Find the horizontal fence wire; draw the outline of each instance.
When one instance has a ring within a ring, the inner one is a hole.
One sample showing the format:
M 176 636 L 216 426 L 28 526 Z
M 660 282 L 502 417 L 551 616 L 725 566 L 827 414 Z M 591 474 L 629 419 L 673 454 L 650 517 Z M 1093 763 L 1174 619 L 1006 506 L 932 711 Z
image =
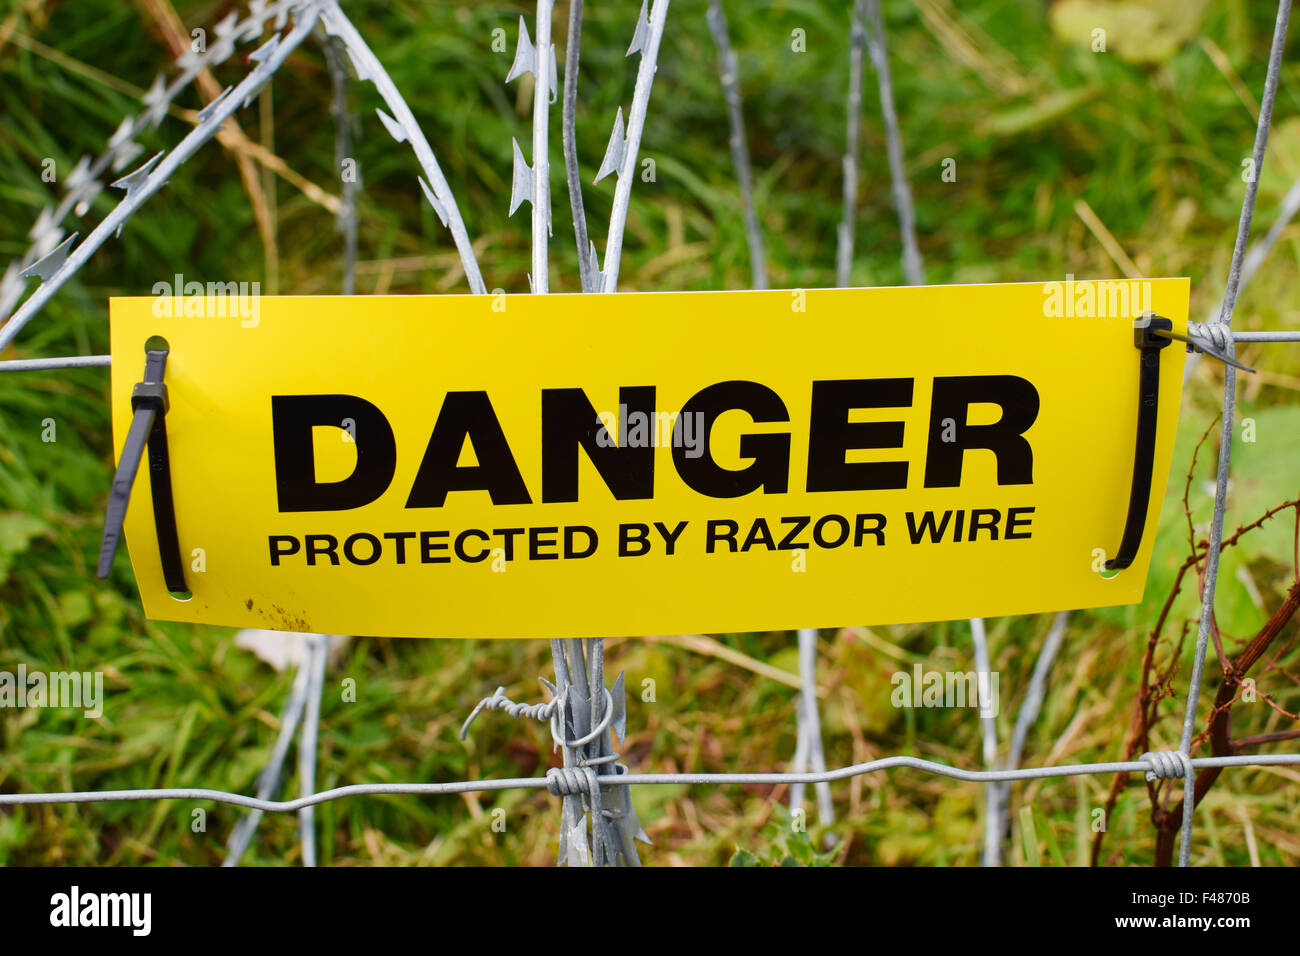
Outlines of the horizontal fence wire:
M 595 774 L 589 779 L 600 786 L 674 785 L 766 785 L 830 783 L 885 770 L 905 768 L 963 781 L 984 783 L 1118 773 L 1160 774 L 1167 764 L 1162 753 L 1142 760 L 999 770 L 966 770 L 915 757 L 893 756 L 823 772 L 789 773 L 784 772 L 660 773 Z M 547 789 L 556 795 L 585 791 L 585 784 L 577 790 L 563 789 L 557 773 L 548 776 L 430 783 L 354 784 L 318 792 L 292 800 L 277 801 L 212 789 L 192 788 L 134 789 L 56 793 L 0 794 L 0 805 L 40 805 L 174 799 L 223 803 L 265 812 L 296 812 L 306 807 L 355 796 L 403 795 L 425 796 L 518 789 Z M 1300 765 L 1300 754 L 1273 754 L 1190 758 L 1191 768 Z
M 9 360 L 0 361 L 0 372 L 41 371 L 87 367 L 111 367 L 111 355 L 89 355 Z M 1300 331 L 1238 331 L 1222 328 L 1216 334 L 1223 336 L 1226 340 L 1245 343 L 1300 343 Z M 1194 332 L 1205 327 L 1192 324 L 1190 331 Z

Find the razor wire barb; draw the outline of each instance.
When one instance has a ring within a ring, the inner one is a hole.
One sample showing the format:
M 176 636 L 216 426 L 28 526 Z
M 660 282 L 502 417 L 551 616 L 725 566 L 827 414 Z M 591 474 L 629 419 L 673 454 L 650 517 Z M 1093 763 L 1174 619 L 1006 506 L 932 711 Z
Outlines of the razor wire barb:
M 274 5 L 257 4 L 247 21 L 235 22 L 229 16 L 216 31 L 217 40 L 205 55 L 188 50 L 177 61 L 183 73 L 168 87 L 156 80 L 144 100 L 147 109 L 134 119 L 127 118 L 109 140 L 109 148 L 93 165 L 83 158 L 69 178 L 66 195 L 54 212 L 43 210 L 30 234 L 34 244 L 20 262 L 11 265 L 0 283 L 0 314 L 9 316 L 0 329 L 0 351 L 9 346 L 23 328 L 111 235 L 117 239 L 128 218 L 166 185 L 169 176 L 216 135 L 225 120 L 244 107 L 269 81 L 292 51 L 314 30 L 318 19 L 327 35 L 340 41 L 359 79 L 373 83 L 391 112 L 375 111 L 387 131 L 397 143 L 409 142 L 424 173 L 417 182 L 442 223 L 450 229 L 472 292 L 482 295 L 487 292 L 463 219 L 433 152 L 396 85 L 335 0 L 284 0 Z M 284 37 L 277 33 L 248 57 L 255 65 L 246 77 L 198 112 L 198 123 L 171 152 L 161 152 L 112 184 L 127 194 L 78 246 L 76 232 L 65 239 L 58 222 L 74 209 L 85 209 L 101 188 L 96 177 L 109 167 L 120 169 L 143 151 L 133 138 L 149 125 L 158 122 L 173 98 L 203 69 L 229 59 L 238 40 L 259 36 L 266 22 L 273 16 L 279 30 L 292 13 L 296 23 Z M 8 313 L 21 296 L 25 277 L 40 278 L 39 286 L 14 312 Z M 340 224 L 345 234 L 349 228 L 345 219 Z
M 991 720 L 982 729 L 984 770 L 967 770 L 912 756 L 894 756 L 826 770 L 812 686 L 816 631 L 800 631 L 800 748 L 795 767 L 813 762 L 813 772 L 630 773 L 612 746 L 624 740 L 626 720 L 624 676 L 605 688 L 603 639 L 551 640 L 556 682 L 543 681 L 551 700 L 541 704 L 516 704 L 499 688 L 471 711 L 461 735 L 488 709 L 547 722 L 564 764 L 538 777 L 427 783 L 359 784 L 315 791 L 316 733 L 329 644 L 324 635 L 305 635 L 304 656 L 281 715 L 280 732 L 253 796 L 211 789 L 167 788 L 0 795 L 0 806 L 171 799 L 208 800 L 249 809 L 228 840 L 226 866 L 238 863 L 263 812 L 298 812 L 304 863 L 315 863 L 312 808 L 325 802 L 365 795 L 429 795 L 539 788 L 563 799 L 559 862 L 639 865 L 634 840 L 649 841 L 632 808 L 629 787 L 639 785 L 815 785 L 825 800 L 822 818 L 829 820 L 829 783 L 900 768 L 986 785 L 984 862 L 996 865 L 1000 857 L 1007 790 L 1015 781 L 1142 772 L 1148 781 L 1182 777 L 1187 796 L 1199 768 L 1299 765 L 1300 754 L 1190 757 L 1218 572 L 1232 439 L 1235 369 L 1225 365 L 1223 429 L 1195 655 L 1178 750 L 1145 753 L 1137 760 L 1029 768 L 1016 767 L 1065 631 L 1067 612 L 1058 613 L 1037 658 L 1005 761 L 999 764 Z M 181 73 L 169 83 L 158 75 L 142 99 L 144 111 L 123 120 L 99 158 L 82 157 L 65 181 L 63 198 L 42 210 L 29 234 L 32 246 L 0 279 L 0 349 L 4 349 L 91 255 L 203 145 L 267 83 L 292 51 L 312 32 L 323 33 L 336 125 L 336 163 L 348 156 L 357 125 L 347 106 L 346 56 L 359 80 L 373 84 L 388 107 L 377 116 L 394 141 L 410 143 L 421 169 L 420 190 L 451 234 L 472 293 L 487 292 L 463 219 L 431 148 L 396 85 L 335 0 L 252 0 L 246 19 L 230 14 L 215 27 L 216 40 L 206 52 L 187 51 L 176 61 Z M 562 111 L 564 157 L 584 292 L 616 292 L 631 189 L 669 3 L 643 0 L 627 55 L 641 54 L 627 125 L 619 108 L 596 182 L 614 172 L 617 179 L 602 269 L 587 228 L 575 144 L 576 86 L 582 3 L 571 3 Z M 836 260 L 837 284 L 846 285 L 852 260 L 864 53 L 876 70 L 906 282 L 922 282 L 921 262 L 889 72 L 881 0 L 855 0 L 851 15 L 849 107 L 841 225 Z M 506 82 L 530 72 L 535 77 L 531 167 L 514 142 L 511 214 L 525 198 L 532 203 L 532 292 L 548 292 L 548 243 L 552 230 L 549 172 L 549 106 L 560 95 L 551 27 L 554 0 L 538 0 L 533 44 L 521 16 L 517 52 Z M 1300 180 L 1290 189 L 1267 236 L 1248 250 L 1249 234 L 1276 93 L 1291 2 L 1280 0 L 1253 150 L 1255 175 L 1247 183 L 1225 294 L 1217 316 L 1188 329 L 1231 357 L 1237 342 L 1300 342 L 1300 332 L 1233 332 L 1230 323 L 1237 298 L 1300 207 Z M 144 151 L 134 138 L 161 121 L 177 95 L 203 70 L 229 59 L 238 44 L 259 38 L 272 20 L 276 34 L 249 56 L 254 69 L 197 113 L 197 123 L 171 152 L 162 152 L 111 184 L 126 194 L 79 246 L 59 225 L 71 212 L 84 216 L 102 190 L 104 173 L 123 170 Z M 717 50 L 756 289 L 766 285 L 762 236 L 756 213 L 734 53 L 720 0 L 710 0 L 708 19 Z M 351 292 L 355 276 L 357 179 L 345 179 L 336 227 L 344 237 L 343 288 Z M 0 361 L 0 372 L 108 366 L 110 356 L 66 356 Z M 272 800 L 295 732 L 299 738 L 297 800 Z M 1189 865 L 1195 800 L 1184 799 L 1179 863 Z M 982 620 L 970 622 L 978 670 L 990 669 Z M 27 276 L 42 280 L 18 309 Z

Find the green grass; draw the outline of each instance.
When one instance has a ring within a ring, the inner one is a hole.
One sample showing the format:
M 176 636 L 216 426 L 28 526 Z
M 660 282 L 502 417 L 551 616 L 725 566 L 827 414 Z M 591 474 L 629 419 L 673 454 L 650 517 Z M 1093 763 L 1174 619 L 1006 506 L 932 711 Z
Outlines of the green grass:
M 1074 208 L 1083 199 L 1146 275 L 1190 275 L 1193 318 L 1202 318 L 1222 294 L 1255 123 L 1234 82 L 1259 97 L 1273 19 L 1268 4 L 1229 0 L 1183 18 L 1165 59 L 1141 64 L 1088 50 L 1088 36 L 1055 32 L 1042 3 L 1006 0 L 958 6 L 944 0 L 887 1 L 894 80 L 927 275 L 932 283 L 1106 277 L 1120 273 Z M 106 584 L 93 578 L 111 457 L 105 371 L 0 376 L 0 669 L 103 669 L 109 694 L 98 723 L 60 711 L 0 710 L 0 790 L 13 791 L 204 785 L 249 793 L 273 742 L 289 680 L 233 645 L 231 631 L 145 622 L 124 555 Z M 488 713 L 463 745 L 455 733 L 472 704 L 503 681 L 512 699 L 539 699 L 550 656 L 543 642 L 443 642 L 375 639 L 353 642 L 329 675 L 322 716 L 318 785 L 540 775 L 552 759 L 546 730 Z M 512 135 L 529 142 L 528 91 L 503 85 L 525 4 L 349 0 L 346 6 L 409 100 L 459 201 L 489 286 L 524 292 L 530 252 L 525 218 L 507 219 Z M 329 214 L 283 178 L 276 183 L 277 283 L 231 153 L 211 144 L 47 308 L 5 357 L 107 351 L 107 297 L 139 293 L 173 274 L 262 281 L 265 292 L 337 292 L 342 248 Z M 833 285 L 848 65 L 848 25 L 833 3 L 728 2 L 773 286 Z M 45 156 L 66 172 L 83 153 L 97 154 L 123 115 L 139 108 L 120 83 L 143 91 L 169 56 L 146 2 L 9 0 L 0 26 L 0 261 L 21 256 L 31 222 L 56 193 L 39 176 Z M 642 149 L 657 162 L 657 182 L 635 184 L 621 287 L 626 289 L 744 288 L 750 268 L 703 0 L 673 3 Z M 795 749 L 793 689 L 665 641 L 610 640 L 611 672 L 629 675 L 628 764 L 644 771 L 783 769 Z M 1023 762 L 1027 765 L 1115 760 L 1125 742 L 1145 639 L 1187 545 L 1178 505 L 1192 446 L 1216 412 L 1222 376 L 1204 361 L 1186 391 L 1177 456 L 1145 604 L 1075 615 Z M 827 755 L 832 766 L 905 752 L 975 769 L 980 763 L 979 730 L 967 712 L 893 709 L 889 676 L 898 668 L 969 669 L 969 625 L 955 622 L 824 632 L 819 665 Z M 326 864 L 543 864 L 552 861 L 560 814 L 544 792 L 350 799 L 318 808 L 320 858 Z M 0 864 L 219 863 L 236 810 L 169 801 L 0 810 Z M 979 787 L 906 770 L 836 785 L 835 863 L 976 864 L 981 838 Z M 360 293 L 465 291 L 448 236 L 419 194 L 414 158 L 379 127 L 374 90 L 360 87 Z M 823 832 L 792 833 L 781 787 L 643 787 L 634 796 L 655 846 L 642 855 L 652 865 L 746 862 L 816 862 Z M 1300 350 L 1273 345 L 1240 350 L 1264 374 L 1244 381 L 1240 415 L 1259 422 L 1259 443 L 1242 446 L 1229 519 L 1234 527 L 1300 490 L 1296 411 Z M 1300 858 L 1296 774 L 1285 769 L 1227 771 L 1199 812 L 1195 861 L 1248 865 L 1247 818 L 1263 865 L 1294 866 Z M 1013 789 L 1008 862 L 1048 866 L 1084 859 L 1109 777 L 1034 781 Z M 580 92 L 580 154 L 588 183 L 601 159 L 616 106 L 629 104 L 636 64 L 624 56 L 638 4 L 588 4 Z M 336 194 L 326 69 L 319 49 L 307 43 L 274 80 L 274 150 L 297 173 Z M 854 285 L 901 282 L 898 238 L 873 77 L 868 70 Z M 1289 527 L 1257 531 L 1225 568 L 1219 611 L 1226 641 L 1252 635 L 1264 616 L 1237 572 L 1244 568 L 1269 611 L 1292 576 Z M 1238 305 L 1237 328 L 1297 328 L 1300 227 L 1292 227 Z M 1284 69 L 1256 222 L 1261 234 L 1300 167 L 1300 57 Z M 990 620 L 991 653 L 1005 695 L 998 735 L 1007 739 L 1049 616 Z M 1133 779 L 1107 824 L 1106 863 L 1148 864 L 1154 841 L 1145 789 Z M 577 271 L 555 125 L 553 290 L 576 291 Z M 295 817 L 266 816 L 248 861 L 297 862 Z M 792 634 L 724 634 L 719 640 L 774 666 L 795 669 Z M 603 244 L 613 179 L 586 191 L 593 238 Z M 1239 706 L 1237 735 L 1288 728 L 1276 711 Z M 185 28 L 214 25 L 229 3 L 178 2 Z M 172 146 L 189 125 L 173 116 L 142 140 L 148 151 Z M 1199 462 L 1192 502 L 1203 520 L 1215 440 Z M 1300 695 L 1283 677 L 1260 684 L 1292 713 Z M 1168 746 L 1176 739 L 1177 701 L 1155 734 Z M 112 207 L 106 194 L 74 228 L 84 231 Z M 261 139 L 257 104 L 238 117 L 250 138 Z M 223 86 L 243 75 L 239 56 L 217 71 Z M 508 30 L 511 54 L 491 52 L 494 28 Z M 1169 633 L 1197 611 L 1184 594 Z M 957 182 L 941 181 L 943 158 L 957 159 Z M 195 806 L 208 810 L 206 832 L 191 831 Z M 807 53 L 790 50 L 793 29 L 806 30 Z M 357 702 L 343 703 L 341 681 L 356 680 Z M 45 418 L 56 420 L 58 442 L 41 441 Z M 490 827 L 494 807 L 507 810 L 504 834 Z M 656 700 L 641 700 L 644 680 L 655 680 Z M 177 105 L 202 105 L 193 89 Z

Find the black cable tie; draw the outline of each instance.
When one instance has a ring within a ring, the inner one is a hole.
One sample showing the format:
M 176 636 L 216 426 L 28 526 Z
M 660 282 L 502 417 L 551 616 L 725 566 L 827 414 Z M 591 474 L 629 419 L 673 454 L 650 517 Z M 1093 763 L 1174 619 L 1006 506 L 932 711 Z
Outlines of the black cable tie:
M 1124 531 L 1118 553 L 1104 565 L 1107 570 L 1119 571 L 1128 568 L 1134 561 L 1144 533 L 1152 484 L 1155 447 L 1158 418 L 1160 382 L 1160 351 L 1171 344 L 1171 339 L 1164 334 L 1172 329 L 1172 320 L 1153 314 L 1148 314 L 1134 323 L 1134 344 L 1140 355 L 1140 369 L 1136 436 L 1130 498 Z
M 172 487 L 165 417 L 169 407 L 167 388 L 163 381 L 168 349 L 148 350 L 143 381 L 134 386 L 132 398 L 133 417 L 111 486 L 98 565 L 98 578 L 107 578 L 121 537 L 132 488 L 147 447 L 153 511 L 161 564 L 166 585 L 170 592 L 182 593 L 187 591 L 179 545 Z

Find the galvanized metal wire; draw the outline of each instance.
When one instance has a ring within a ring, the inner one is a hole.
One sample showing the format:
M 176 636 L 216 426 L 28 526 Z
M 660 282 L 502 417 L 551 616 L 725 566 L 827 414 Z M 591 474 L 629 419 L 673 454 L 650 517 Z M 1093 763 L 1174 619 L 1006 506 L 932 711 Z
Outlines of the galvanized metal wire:
M 648 11 L 644 2 L 630 53 L 641 52 L 631 108 L 627 118 L 626 137 L 622 136 L 621 112 L 611 137 L 610 149 L 620 159 L 615 165 L 617 181 L 613 203 L 600 289 L 608 294 L 617 291 L 625 229 L 630 207 L 630 197 L 654 79 L 657 69 L 658 52 L 664 32 L 670 0 L 653 0 Z M 613 157 L 607 152 L 607 161 Z
M 315 790 L 316 766 L 321 703 L 327 662 L 328 640 L 324 635 L 312 634 L 306 637 L 306 658 L 302 666 L 308 675 L 308 682 L 298 755 L 299 786 L 302 797 L 309 797 Z M 313 868 L 316 864 L 314 829 L 314 806 L 309 804 L 299 809 L 299 831 L 303 865 Z
M 583 12 L 583 0 L 569 0 L 569 20 L 565 51 L 565 63 L 562 100 L 562 139 L 567 183 L 579 265 L 580 284 L 584 292 L 597 291 L 597 276 L 592 266 L 591 244 L 580 175 L 576 139 L 577 84 L 580 54 Z
M 1143 760 L 992 770 L 967 770 L 916 757 L 892 756 L 822 772 L 794 773 L 772 772 L 744 773 L 633 773 L 597 774 L 593 780 L 601 787 L 627 787 L 645 785 L 729 786 L 834 783 L 865 774 L 906 768 L 959 781 L 981 783 L 1043 779 L 1114 773 L 1158 773 L 1166 761 L 1153 755 Z M 359 796 L 402 795 L 426 796 L 519 789 L 550 789 L 549 776 L 427 783 L 358 784 L 339 787 L 284 801 L 268 800 L 215 789 L 195 788 L 165 788 L 21 794 L 0 793 L 0 805 L 45 805 L 173 799 L 216 802 L 268 812 L 297 812 L 308 806 Z M 1273 754 L 1191 758 L 1187 763 L 1192 769 L 1300 765 L 1300 754 Z
M 820 722 L 819 704 L 817 696 L 816 670 L 818 630 L 805 628 L 798 631 L 798 657 L 801 690 L 797 699 L 797 738 L 793 769 L 795 773 L 802 773 L 810 767 L 815 772 L 824 772 L 827 768 Z M 829 825 L 835 818 L 829 783 L 819 782 L 815 784 L 819 823 Z M 790 801 L 792 814 L 802 806 L 804 787 L 801 782 L 791 786 Z
M 1225 363 L 1221 434 L 1214 503 L 1195 653 L 1184 714 L 1178 754 L 1189 755 L 1192 743 L 1214 608 L 1233 439 L 1236 369 Z M 1269 132 L 1272 112 L 1277 90 L 1292 0 L 1281 0 L 1278 8 L 1252 155 L 1254 175 L 1248 178 L 1225 294 L 1218 323 L 1207 331 L 1220 333 L 1224 352 L 1231 357 L 1235 356 L 1234 338 L 1227 334 L 1238 294 Z M 1193 763 L 1184 759 L 1183 818 L 1178 865 L 1189 866 L 1195 805 Z
M 77 235 L 71 236 L 43 258 L 25 269 L 22 274 L 40 276 L 41 283 L 0 328 L 0 351 L 4 350 L 25 326 L 110 237 L 117 236 L 131 215 L 161 189 L 175 172 L 219 131 L 223 122 L 258 93 L 291 52 L 309 35 L 320 15 L 318 3 L 310 3 L 297 9 L 298 18 L 293 29 L 282 38 L 278 35 L 252 55 L 257 66 L 237 85 L 229 89 L 199 113 L 200 121 L 171 152 L 159 154 L 113 184 L 127 193 L 122 200 L 81 243 L 73 248 Z
M 304 711 L 310 680 L 310 669 L 304 666 L 298 668 L 296 675 L 279 720 L 280 728 L 269 759 L 258 778 L 257 789 L 257 800 L 269 800 L 279 787 L 283 766 Z M 240 820 L 232 831 L 227 843 L 226 854 L 223 866 L 229 867 L 237 865 L 250 844 L 264 811 L 255 809 Z
M 894 102 L 892 83 L 881 4 L 881 0 L 866 0 L 867 51 L 876 73 L 891 176 L 891 185 L 902 245 L 902 266 L 904 279 L 907 285 L 920 285 L 923 281 L 922 261 L 916 236 L 914 204 L 904 164 L 904 154 L 900 126 Z
M 729 145 L 743 207 L 746 235 L 751 264 L 751 288 L 758 290 L 767 289 L 766 254 L 762 232 L 755 206 L 752 169 L 747 141 L 739 79 L 739 59 L 731 43 L 729 27 L 721 0 L 710 0 L 707 15 L 707 21 L 718 50 L 720 79 L 727 108 L 729 127 Z
M 993 782 L 985 786 L 984 850 L 983 857 L 985 866 L 996 866 L 1000 858 L 1001 832 L 1001 813 L 999 806 L 1000 789 Z M 986 630 L 983 618 L 971 618 L 970 622 L 973 654 L 977 678 L 977 695 L 979 687 L 991 688 L 991 669 Z M 987 702 L 981 701 L 979 717 L 981 733 L 982 754 L 984 766 L 991 767 L 996 765 L 998 748 L 996 719 L 992 713 L 986 712 Z

